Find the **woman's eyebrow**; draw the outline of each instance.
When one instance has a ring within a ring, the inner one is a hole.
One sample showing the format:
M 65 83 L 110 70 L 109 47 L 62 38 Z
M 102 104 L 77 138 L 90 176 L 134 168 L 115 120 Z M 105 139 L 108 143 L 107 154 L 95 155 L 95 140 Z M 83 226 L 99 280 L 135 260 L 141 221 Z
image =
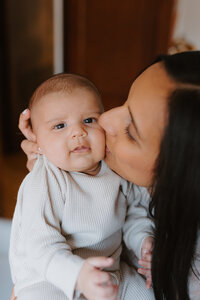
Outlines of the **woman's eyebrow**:
M 132 122 L 136 132 L 139 138 L 141 139 L 141 135 L 140 134 L 136 123 L 131 111 L 129 106 L 128 105 L 128 110 L 131 117 Z

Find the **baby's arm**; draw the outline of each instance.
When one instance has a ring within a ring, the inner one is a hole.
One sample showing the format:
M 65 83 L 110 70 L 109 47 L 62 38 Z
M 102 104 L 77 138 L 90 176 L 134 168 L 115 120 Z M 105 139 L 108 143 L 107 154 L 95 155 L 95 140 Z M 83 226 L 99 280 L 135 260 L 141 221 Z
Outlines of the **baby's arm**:
M 149 214 L 149 207 L 150 197 L 148 191 L 144 188 L 134 185 L 133 184 L 129 191 L 127 196 L 128 206 L 127 213 L 125 223 L 123 229 L 123 238 L 127 248 L 132 250 L 140 260 L 142 253 L 142 246 L 144 239 L 149 236 L 153 237 L 154 223 Z
M 133 185 L 129 192 L 127 196 L 128 203 L 128 207 L 126 221 L 123 230 L 123 235 L 124 241 L 128 249 L 132 250 L 140 261 L 138 262 L 141 266 L 138 271 L 142 274 L 146 276 L 147 280 L 147 289 L 151 284 L 151 255 L 153 244 L 153 232 L 154 224 L 152 220 L 149 215 L 149 204 L 150 198 L 149 194 L 145 188 L 140 187 Z

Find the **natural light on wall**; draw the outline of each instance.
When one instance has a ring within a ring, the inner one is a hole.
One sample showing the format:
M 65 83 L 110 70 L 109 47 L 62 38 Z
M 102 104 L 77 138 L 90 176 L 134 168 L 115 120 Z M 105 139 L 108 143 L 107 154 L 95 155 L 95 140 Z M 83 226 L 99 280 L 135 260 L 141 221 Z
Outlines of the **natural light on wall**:
M 177 51 L 192 50 L 199 50 L 200 48 L 200 1 L 198 0 L 177 0 L 176 14 L 176 18 L 173 37 L 173 44 L 177 49 Z
M 53 56 L 54 60 L 53 65 L 53 73 L 55 74 L 60 73 L 64 71 L 64 52 L 63 29 L 63 0 L 53 0 L 53 35 L 54 39 L 53 46 Z

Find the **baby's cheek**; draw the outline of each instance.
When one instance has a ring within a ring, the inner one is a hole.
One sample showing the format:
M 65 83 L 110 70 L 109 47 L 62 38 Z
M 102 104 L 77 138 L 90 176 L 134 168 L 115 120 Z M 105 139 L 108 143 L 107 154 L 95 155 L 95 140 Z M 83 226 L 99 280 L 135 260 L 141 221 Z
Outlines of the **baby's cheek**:
M 41 147 L 42 152 L 48 159 L 49 160 L 55 164 L 56 161 L 60 161 L 59 160 L 62 156 L 62 152 L 60 148 L 58 143 L 50 141 L 47 141 L 43 142 L 43 140 L 40 144 L 40 149 Z

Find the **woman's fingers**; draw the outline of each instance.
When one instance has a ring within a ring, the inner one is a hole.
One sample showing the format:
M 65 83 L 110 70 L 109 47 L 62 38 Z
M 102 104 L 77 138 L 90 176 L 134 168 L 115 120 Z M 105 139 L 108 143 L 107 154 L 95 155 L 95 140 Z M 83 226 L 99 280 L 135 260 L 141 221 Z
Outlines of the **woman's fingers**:
M 36 158 L 36 154 L 41 154 L 41 151 L 36 143 L 28 140 L 23 140 L 21 143 L 21 147 L 24 152 L 28 157 L 28 158 L 32 159 Z M 32 156 L 35 155 L 35 157 Z
M 32 160 L 28 160 L 26 164 L 26 168 L 30 171 L 32 170 L 35 164 L 36 160 L 36 159 Z
M 30 111 L 31 110 L 27 109 L 20 114 L 19 123 L 19 128 L 23 134 L 27 139 L 22 141 L 21 146 L 22 150 L 24 151 L 27 156 L 28 160 L 26 165 L 28 170 L 30 171 L 32 170 L 36 160 L 37 156 L 37 154 L 41 154 L 41 152 L 39 149 L 37 144 L 36 143 L 36 137 L 32 130 L 30 123 Z
M 151 275 L 151 271 L 152 270 L 148 269 L 139 268 L 138 271 L 138 273 L 144 275 L 146 277 L 152 276 Z
M 27 162 L 26 166 L 29 171 L 31 171 L 32 170 L 37 158 L 37 154 L 41 154 L 41 151 L 38 146 L 35 142 L 32 142 L 28 140 L 23 140 L 21 144 L 21 147 L 23 151 L 24 151 L 27 156 Z
M 146 269 L 140 268 L 138 269 L 138 273 L 146 277 L 146 288 L 149 289 L 150 289 L 150 288 L 152 284 L 151 270 L 150 269 Z
M 150 269 L 151 267 L 151 260 L 140 260 L 139 259 L 138 264 L 144 268 Z
M 23 111 L 20 115 L 19 121 L 19 125 L 18 126 L 21 131 L 26 138 L 31 141 L 36 142 L 36 137 L 32 130 L 31 126 L 30 125 L 30 111 L 31 110 L 27 109 Z
M 151 276 L 149 276 L 146 281 L 146 288 L 149 289 L 150 289 L 152 284 L 152 280 Z

